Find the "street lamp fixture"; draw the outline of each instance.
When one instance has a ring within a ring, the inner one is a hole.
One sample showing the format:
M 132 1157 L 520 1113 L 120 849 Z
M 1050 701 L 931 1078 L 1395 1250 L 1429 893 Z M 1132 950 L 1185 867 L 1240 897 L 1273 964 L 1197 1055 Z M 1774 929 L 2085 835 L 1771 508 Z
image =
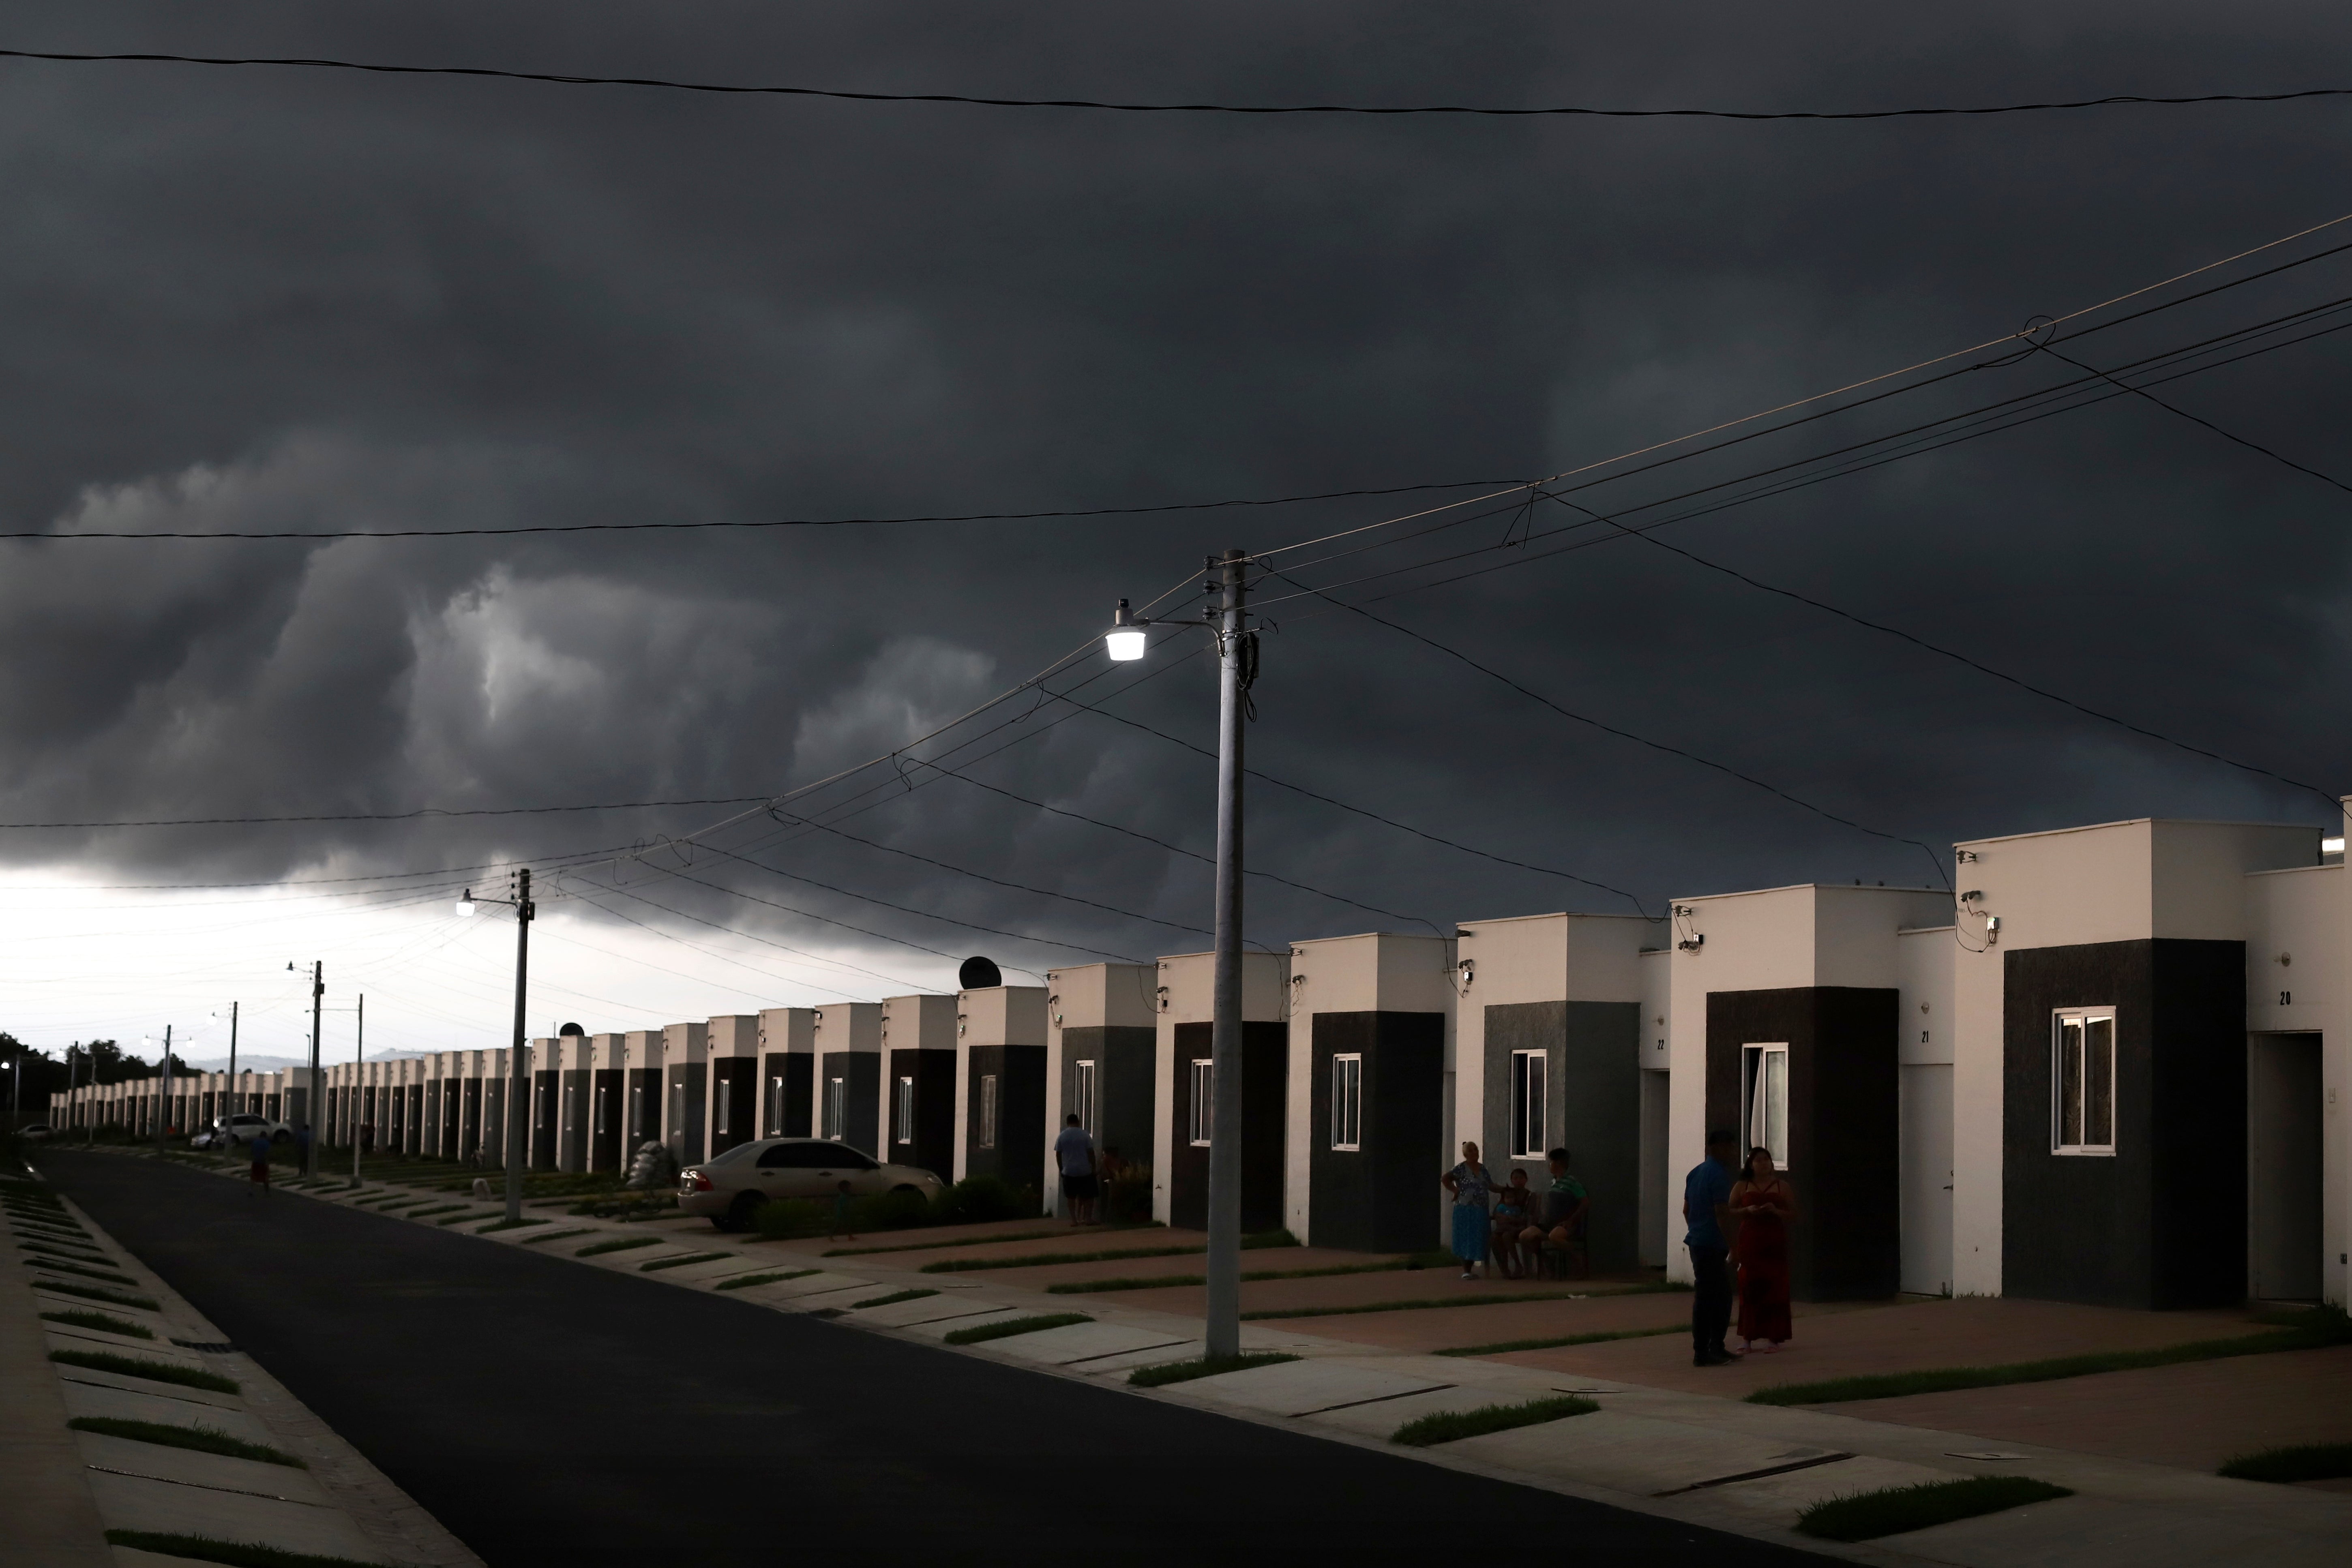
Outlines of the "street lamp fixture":
M 478 911 L 478 906 L 468 887 L 463 894 L 456 905 L 456 913 L 461 916 L 474 916 Z
M 1130 662 L 1141 660 L 1145 656 L 1148 635 L 1144 627 L 1150 623 L 1132 615 L 1128 599 L 1121 599 L 1118 601 L 1112 628 L 1105 635 L 1108 656 L 1115 662 Z

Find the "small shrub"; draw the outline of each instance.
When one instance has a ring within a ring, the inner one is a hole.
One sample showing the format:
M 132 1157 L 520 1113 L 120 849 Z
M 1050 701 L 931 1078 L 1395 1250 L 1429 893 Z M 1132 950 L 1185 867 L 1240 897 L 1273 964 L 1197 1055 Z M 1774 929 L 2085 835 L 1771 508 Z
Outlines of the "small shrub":
M 881 1307 L 939 1295 L 936 1289 L 908 1289 L 853 1303 L 854 1308 L 860 1310 Z
M 75 1417 L 67 1423 L 70 1428 L 97 1434 L 307 1469 L 306 1461 L 276 1448 L 247 1441 L 208 1427 L 182 1426 L 112 1417 Z
M 823 1272 L 819 1270 L 805 1270 L 759 1273 L 724 1281 L 713 1288 L 719 1291 L 730 1291 L 798 1279 Z
M 2232 1458 L 2221 1467 L 2218 1473 L 2225 1477 L 2278 1483 L 2291 1483 L 2352 1477 L 2352 1442 L 2274 1448 Z
M 147 1340 L 155 1338 L 152 1331 L 132 1322 L 93 1311 L 71 1310 L 61 1312 L 46 1312 L 39 1314 L 42 1319 L 92 1330 Z
M 1855 1542 L 1906 1532 L 2027 1504 L 2074 1495 L 2070 1490 L 2023 1477 L 1979 1476 L 1864 1492 L 1827 1500 L 1805 1510 L 1795 1523 L 1798 1531 L 1828 1540 Z
M 1116 1178 L 1106 1185 L 1104 1201 L 1106 1216 L 1115 1222 L 1125 1223 L 1149 1222 L 1152 1215 L 1152 1185 L 1150 1174 Z
M 229 1394 L 240 1393 L 240 1385 L 234 1380 L 205 1370 L 104 1352 L 51 1351 L 47 1358 L 54 1363 Z
M 982 1176 L 968 1177 L 947 1188 L 928 1205 L 932 1224 L 987 1223 L 1036 1216 L 1039 1207 L 1033 1194 L 1018 1189 L 997 1176 Z
M 616 1238 L 594 1243 L 576 1250 L 573 1256 L 583 1258 L 595 1256 L 659 1244 L 660 1238 L 647 1236 L 630 1238 Z
M 1575 1396 L 1556 1396 L 1513 1404 L 1496 1404 L 1465 1411 L 1434 1413 L 1402 1424 L 1391 1434 L 1391 1441 L 1404 1446 L 1426 1447 L 1591 1413 L 1601 1408 L 1595 1401 Z
M 1138 1368 L 1127 1379 L 1131 1385 L 1144 1387 L 1161 1386 L 1255 1367 L 1300 1360 L 1298 1355 L 1284 1353 L 1247 1353 L 1229 1357 L 1204 1357 L 1195 1360 L 1172 1362 Z
M 944 1336 L 945 1343 L 961 1345 L 982 1343 L 1095 1321 L 1087 1314 L 1070 1312 L 1027 1316 L 952 1331 Z
M 752 1216 L 752 1229 L 764 1239 L 776 1240 L 822 1234 L 828 1221 L 828 1212 L 814 1202 L 802 1199 L 784 1198 L 771 1200 L 759 1206 Z

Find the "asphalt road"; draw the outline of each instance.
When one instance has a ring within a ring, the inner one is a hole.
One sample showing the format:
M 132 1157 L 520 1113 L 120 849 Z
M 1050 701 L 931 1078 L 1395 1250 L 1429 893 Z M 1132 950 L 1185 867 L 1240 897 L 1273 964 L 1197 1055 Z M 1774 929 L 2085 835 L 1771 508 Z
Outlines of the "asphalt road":
M 1204 1563 L 1236 1554 L 1342 1563 L 1472 1561 L 1732 1565 L 1821 1563 L 1821 1558 L 1064 1379 L 279 1193 L 260 1200 L 236 1183 L 153 1162 L 53 1151 L 41 1161 L 58 1186 L 492 1565 L 807 1563 L 814 1568 L 908 1563 Z

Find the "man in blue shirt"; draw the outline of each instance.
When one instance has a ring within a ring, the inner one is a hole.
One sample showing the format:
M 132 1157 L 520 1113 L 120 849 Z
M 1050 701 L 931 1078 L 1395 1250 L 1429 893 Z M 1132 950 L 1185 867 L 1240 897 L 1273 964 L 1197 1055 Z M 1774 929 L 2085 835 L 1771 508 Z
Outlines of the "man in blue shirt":
M 1729 1202 L 1738 1155 L 1737 1136 L 1728 1129 L 1717 1129 L 1707 1134 L 1706 1158 L 1686 1176 L 1683 1213 L 1687 1224 L 1685 1241 L 1695 1272 L 1692 1324 L 1695 1366 L 1723 1365 L 1732 1359 L 1725 1344 L 1732 1301 L 1727 1263 L 1730 1227 Z

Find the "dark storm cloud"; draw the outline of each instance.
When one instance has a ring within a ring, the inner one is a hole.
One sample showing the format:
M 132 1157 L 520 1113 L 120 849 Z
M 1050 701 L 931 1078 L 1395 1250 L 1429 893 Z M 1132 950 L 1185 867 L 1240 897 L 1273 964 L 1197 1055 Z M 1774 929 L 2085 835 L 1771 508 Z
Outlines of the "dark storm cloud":
M 15 528 L 483 528 L 1134 504 L 1553 472 L 1939 353 L 2205 262 L 2349 208 L 2340 106 L 2143 110 L 1893 126 L 1219 121 L 697 99 L 645 92 L 278 72 L 15 64 L 0 67 L 0 170 L 6 177 L 0 498 Z M 1413 500 L 1053 523 L 333 544 L 47 543 L 0 546 L 0 807 L 10 821 L 358 811 L 755 794 L 817 779 L 949 719 L 1096 632 L 1112 600 L 1182 585 L 1206 551 L 1309 537 L 1423 505 Z M 1095 6 L 336 7 L 0 8 L 8 46 L 307 54 L 894 89 L 1194 98 L 1856 107 L 2126 91 L 2261 90 L 2352 81 L 2338 14 L 2326 7 L 1990 6 L 1908 18 L 1876 8 L 1195 7 L 1154 24 Z M 2333 788 L 2352 778 L 2327 695 L 2344 671 L 2344 497 L 2129 398 L 1668 529 L 1682 546 L 1955 646 L 2113 712 Z M 2316 819 L 2318 800 L 2132 737 L 1634 541 L 1622 539 L 1374 605 L 1592 717 L 1723 761 L 1843 816 L 1922 841 L 2146 813 Z M 1403 637 L 1307 597 L 1275 608 L 1252 760 L 1267 771 L 1464 841 L 1661 897 L 1769 881 L 1931 877 L 1927 856 L 1554 714 Z M 865 776 L 817 797 L 860 839 L 1188 925 L 1206 924 L 1201 862 L 922 770 Z M 3 838 L 7 862 L 195 881 L 551 855 L 693 830 L 716 811 Z M 1208 763 L 1134 728 L 1029 698 L 947 738 L 979 780 L 1205 851 Z M 1423 920 L 1615 904 L 1591 888 L 1477 860 L 1267 787 L 1253 797 L 1255 864 Z M 788 823 L 751 822 L 714 841 L 813 879 L 944 916 L 1143 956 L 1204 944 Z M 2171 384 L 2162 394 L 2316 467 L 2352 475 L 2340 414 L 2347 348 L 2331 338 Z M 1610 510 L 2057 380 L 2029 363 L 1578 497 Z M 2079 343 L 2109 364 L 2352 290 L 2337 261 Z M 701 854 L 664 865 L 949 949 L 1058 956 Z M 1209 667 L 1197 657 L 1121 696 L 1129 672 L 1080 694 L 1198 745 L 1210 738 Z M 1264 884 L 1251 923 L 1267 941 L 1398 921 Z M 1317 586 L 1506 537 L 1499 514 L 1392 549 L 1297 568 Z M 631 889 L 746 928 L 811 933 L 783 914 L 634 866 Z

